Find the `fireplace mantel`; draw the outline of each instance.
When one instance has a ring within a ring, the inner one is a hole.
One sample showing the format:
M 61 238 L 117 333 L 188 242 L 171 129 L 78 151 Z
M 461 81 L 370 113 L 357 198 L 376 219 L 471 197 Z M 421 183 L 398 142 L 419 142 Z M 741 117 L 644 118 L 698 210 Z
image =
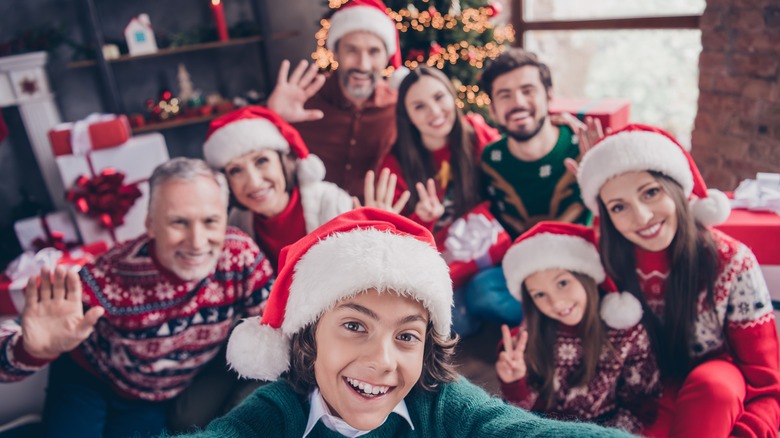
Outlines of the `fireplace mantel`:
M 52 201 L 57 208 L 65 207 L 64 190 L 48 139 L 48 132 L 52 127 L 61 122 L 61 116 L 56 106 L 45 69 L 47 58 L 47 52 L 36 52 L 27 54 L 0 57 L 0 107 L 18 106 L 25 130 Z

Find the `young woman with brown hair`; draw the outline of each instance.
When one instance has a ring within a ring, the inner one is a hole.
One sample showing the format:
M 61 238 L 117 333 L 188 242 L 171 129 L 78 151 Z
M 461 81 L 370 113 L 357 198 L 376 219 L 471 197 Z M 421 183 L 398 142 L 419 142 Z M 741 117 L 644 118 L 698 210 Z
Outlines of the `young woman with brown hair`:
M 727 199 L 720 191 L 708 190 L 691 157 L 673 137 L 660 129 L 643 125 L 631 125 L 604 138 L 586 153 L 578 169 L 569 162 L 570 169 L 576 172 L 586 206 L 600 218 L 600 243 L 602 259 L 607 272 L 622 290 L 628 290 L 641 301 L 645 310 L 644 322 L 648 327 L 664 378 L 665 390 L 657 424 L 647 434 L 655 436 L 776 436 L 780 423 L 780 374 L 778 370 L 778 340 L 770 295 L 755 256 L 745 245 L 707 226 L 724 222 L 730 210 Z

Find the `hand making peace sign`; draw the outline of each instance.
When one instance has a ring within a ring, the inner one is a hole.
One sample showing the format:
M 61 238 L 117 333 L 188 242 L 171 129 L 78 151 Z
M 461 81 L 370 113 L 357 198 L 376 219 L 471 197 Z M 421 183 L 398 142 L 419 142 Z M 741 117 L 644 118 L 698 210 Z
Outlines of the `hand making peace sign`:
M 415 186 L 418 192 L 419 200 L 415 207 L 415 213 L 423 222 L 433 222 L 439 219 L 444 213 L 444 208 L 437 194 L 435 182 L 431 177 L 427 181 L 426 185 L 418 181 Z
M 513 337 L 507 325 L 502 325 L 501 329 L 502 331 L 504 350 L 499 355 L 496 364 L 496 371 L 499 378 L 505 383 L 512 383 L 525 377 L 527 370 L 524 358 L 524 354 L 528 338 L 528 334 L 526 330 L 521 328 L 518 337 Z

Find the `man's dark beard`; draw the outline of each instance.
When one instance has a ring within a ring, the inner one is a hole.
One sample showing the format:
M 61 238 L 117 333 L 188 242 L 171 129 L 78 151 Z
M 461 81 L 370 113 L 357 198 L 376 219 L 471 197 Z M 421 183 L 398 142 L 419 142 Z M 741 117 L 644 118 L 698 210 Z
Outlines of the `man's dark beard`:
M 540 119 L 538 124 L 536 128 L 531 132 L 522 134 L 509 131 L 505 126 L 500 126 L 502 132 L 516 141 L 520 142 L 524 142 L 529 140 L 535 136 L 540 132 L 546 121 L 546 115 Z

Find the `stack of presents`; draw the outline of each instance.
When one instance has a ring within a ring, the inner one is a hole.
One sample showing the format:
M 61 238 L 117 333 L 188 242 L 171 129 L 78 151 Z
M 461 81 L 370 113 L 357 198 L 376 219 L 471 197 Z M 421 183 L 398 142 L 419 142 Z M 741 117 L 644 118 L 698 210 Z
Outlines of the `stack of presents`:
M 49 132 L 50 141 L 69 204 L 69 209 L 17 221 L 13 226 L 24 253 L 11 263 L 4 273 L 0 273 L 0 316 L 20 314 L 24 303 L 24 288 L 29 277 L 40 271 L 41 267 L 58 265 L 76 269 L 106 251 L 115 243 L 135 237 L 143 233 L 149 197 L 148 179 L 155 167 L 169 159 L 165 139 L 158 133 L 133 136 L 126 116 L 94 115 L 82 121 L 58 125 Z

